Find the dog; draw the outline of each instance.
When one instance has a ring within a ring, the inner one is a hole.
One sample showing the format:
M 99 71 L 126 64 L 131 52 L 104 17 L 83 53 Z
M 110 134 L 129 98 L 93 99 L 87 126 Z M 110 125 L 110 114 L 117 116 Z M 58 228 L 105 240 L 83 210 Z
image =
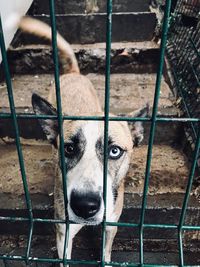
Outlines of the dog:
M 104 121 L 82 120 L 63 120 L 63 132 L 66 169 L 67 173 L 67 211 L 69 220 L 75 223 L 69 225 L 69 240 L 66 252 L 67 259 L 71 259 L 72 243 L 74 237 L 84 225 L 99 225 L 103 220 L 105 211 L 106 221 L 117 222 L 122 212 L 124 196 L 124 180 L 128 170 L 134 145 L 139 145 L 143 139 L 143 127 L 140 121 L 130 123 L 130 125 L 125 121 L 109 121 L 108 148 L 107 198 L 104 204 L 103 189 L 104 131 Z M 104 116 L 100 103 L 95 90 L 90 80 L 85 76 L 81 75 L 75 55 L 69 43 L 57 32 L 57 45 L 64 73 L 60 77 L 60 82 L 62 109 L 63 114 L 67 115 L 82 116 Z M 62 183 L 62 176 L 59 155 L 59 141 L 58 124 L 57 120 L 45 119 L 39 119 L 39 123 L 46 136 L 48 141 L 52 144 L 56 171 L 55 178 L 55 189 L 54 193 L 55 211 L 55 218 L 60 219 L 65 219 L 65 210 Z M 57 115 L 56 104 L 55 85 L 51 85 L 48 101 L 36 94 L 32 94 L 32 104 L 35 114 L 40 115 Z M 36 36 L 51 40 L 51 29 L 47 24 L 29 17 L 22 18 L 19 26 L 23 31 Z M 111 262 L 111 257 L 112 243 L 117 231 L 117 227 L 106 226 L 105 262 Z M 57 247 L 59 258 L 63 259 L 66 225 L 59 223 L 56 230 Z M 148 110 L 148 106 L 128 115 L 134 117 L 146 117 Z

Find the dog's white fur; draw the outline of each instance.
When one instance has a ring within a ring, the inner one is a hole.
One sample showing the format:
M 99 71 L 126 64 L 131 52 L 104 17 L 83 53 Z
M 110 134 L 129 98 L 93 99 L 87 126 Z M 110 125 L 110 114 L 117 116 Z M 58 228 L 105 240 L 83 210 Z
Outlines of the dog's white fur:
M 80 144 L 85 148 L 81 150 L 82 156 L 75 164 L 67 173 L 67 195 L 68 201 L 67 208 L 69 219 L 77 224 L 70 224 L 69 231 L 69 240 L 66 258 L 71 259 L 72 242 L 74 237 L 84 225 L 96 225 L 102 222 L 104 213 L 105 205 L 103 198 L 103 147 L 104 125 L 103 121 L 69 121 L 65 120 L 63 123 L 64 142 L 72 142 L 71 137 L 79 133 L 85 141 Z M 128 170 L 134 142 L 138 143 L 142 141 L 143 137 L 143 130 L 141 122 L 132 123 L 132 134 L 129 128 L 127 122 L 121 122 L 113 121 L 109 123 L 109 139 L 110 137 L 107 182 L 106 220 L 114 222 L 118 221 L 122 211 L 124 194 L 124 178 Z M 67 115 L 103 115 L 100 103 L 92 84 L 87 77 L 81 75 L 78 66 L 74 53 L 70 45 L 58 33 L 57 38 L 57 44 L 60 54 L 61 61 L 63 66 L 64 74 L 60 76 L 60 82 L 62 106 L 63 113 Z M 72 193 L 74 191 L 87 196 L 88 192 L 94 192 L 100 195 L 100 206 L 98 211 L 92 217 L 86 218 L 81 217 L 75 214 L 70 201 Z M 56 168 L 55 183 L 55 217 L 61 219 L 65 218 L 61 171 L 59 165 L 59 150 L 54 148 L 54 156 Z M 24 31 L 51 40 L 51 30 L 49 26 L 39 21 L 29 18 L 23 18 L 20 23 L 20 28 Z M 52 142 L 55 148 L 58 145 L 59 139 L 57 128 L 57 122 L 54 120 L 39 120 L 48 140 Z M 34 96 L 32 101 L 34 110 L 36 114 L 56 114 L 56 110 L 46 101 L 38 96 Z M 108 263 L 111 259 L 111 252 L 113 240 L 117 231 L 117 227 L 106 227 L 106 236 L 105 259 Z M 65 235 L 65 225 L 60 223 L 57 227 L 57 246 L 59 258 L 63 259 L 63 251 Z M 54 85 L 50 88 L 50 93 L 48 101 L 55 107 L 56 103 L 55 88 Z M 142 116 L 146 115 L 146 108 L 141 112 L 135 113 L 136 116 Z M 122 153 L 119 158 L 111 158 L 116 151 Z M 70 159 L 66 155 L 66 165 Z M 96 145 L 99 141 L 99 146 Z M 115 150 L 112 149 L 114 145 Z M 75 156 L 79 157 L 79 154 Z

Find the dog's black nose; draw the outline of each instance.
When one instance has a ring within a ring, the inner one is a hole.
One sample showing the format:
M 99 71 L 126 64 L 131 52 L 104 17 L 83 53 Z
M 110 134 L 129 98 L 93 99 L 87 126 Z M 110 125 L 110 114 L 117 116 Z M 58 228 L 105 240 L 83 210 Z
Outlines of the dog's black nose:
M 76 191 L 72 191 L 70 201 L 70 205 L 74 213 L 79 217 L 86 219 L 92 217 L 99 211 L 101 203 L 101 199 L 98 193 L 91 192 L 85 193 L 81 193 Z

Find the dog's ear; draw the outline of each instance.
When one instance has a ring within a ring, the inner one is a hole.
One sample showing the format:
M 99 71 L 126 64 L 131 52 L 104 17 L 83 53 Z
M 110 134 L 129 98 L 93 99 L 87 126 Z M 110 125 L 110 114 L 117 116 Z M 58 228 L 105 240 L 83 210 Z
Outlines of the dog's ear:
M 32 103 L 33 109 L 36 115 L 57 115 L 57 110 L 46 100 L 38 95 L 34 93 L 32 96 Z M 58 135 L 58 124 L 57 120 L 49 119 L 38 119 L 41 126 L 47 138 L 50 142 L 54 144 L 56 139 Z
M 129 120 L 128 124 L 132 134 L 133 140 L 133 146 L 139 146 L 139 145 L 142 141 L 144 137 L 144 132 L 143 123 L 142 121 L 130 122 Z M 126 114 L 121 114 L 121 116 L 134 117 L 140 118 L 141 117 L 147 117 L 145 116 L 149 115 L 149 105 L 148 103 L 143 107 L 135 111 L 125 115 Z
M 135 146 L 139 146 L 139 145 L 142 141 L 144 137 L 144 133 L 143 122 L 141 121 L 137 121 L 135 122 L 130 122 L 128 123 L 131 130 L 131 131 L 133 138 L 133 145 Z M 147 102 L 146 106 L 142 107 L 141 109 L 137 110 L 136 111 L 132 113 L 132 117 L 146 117 L 149 113 L 149 105 Z

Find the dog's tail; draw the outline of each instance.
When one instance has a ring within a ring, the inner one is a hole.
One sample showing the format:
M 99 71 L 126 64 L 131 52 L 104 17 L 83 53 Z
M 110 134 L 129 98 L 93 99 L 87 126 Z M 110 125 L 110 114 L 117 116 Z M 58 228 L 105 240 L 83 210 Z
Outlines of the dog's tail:
M 60 60 L 62 64 L 64 74 L 65 73 L 80 73 L 80 72 L 76 58 L 74 53 L 69 43 L 58 33 L 57 34 L 57 45 L 59 52 L 60 56 Z M 30 17 L 22 17 L 19 23 L 19 28 L 23 31 L 36 36 L 44 38 L 50 41 L 51 41 L 52 38 L 51 29 L 48 25 L 36 19 L 34 19 Z

